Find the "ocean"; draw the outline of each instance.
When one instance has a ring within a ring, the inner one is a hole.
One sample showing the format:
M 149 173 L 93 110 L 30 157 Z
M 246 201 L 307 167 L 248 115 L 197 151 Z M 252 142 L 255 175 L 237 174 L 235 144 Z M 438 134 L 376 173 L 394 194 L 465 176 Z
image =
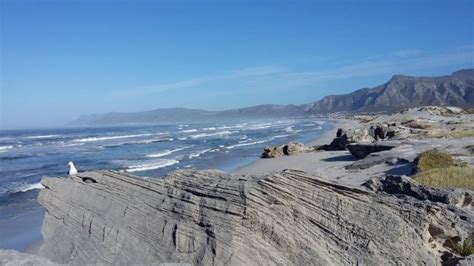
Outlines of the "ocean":
M 40 183 L 41 178 L 46 176 L 53 177 L 66 175 L 68 170 L 67 162 L 73 161 L 79 171 L 99 170 L 108 169 L 126 172 L 139 176 L 159 178 L 176 169 L 217 169 L 230 172 L 249 164 L 258 159 L 264 146 L 282 144 L 292 141 L 307 143 L 317 138 L 324 131 L 333 127 L 330 122 L 307 118 L 303 119 L 272 120 L 219 123 L 202 123 L 146 126 L 21 130 L 0 131 L 0 249 L 13 249 L 22 251 L 32 243 L 41 240 L 41 226 L 45 211 L 36 201 L 37 195 L 42 187 Z

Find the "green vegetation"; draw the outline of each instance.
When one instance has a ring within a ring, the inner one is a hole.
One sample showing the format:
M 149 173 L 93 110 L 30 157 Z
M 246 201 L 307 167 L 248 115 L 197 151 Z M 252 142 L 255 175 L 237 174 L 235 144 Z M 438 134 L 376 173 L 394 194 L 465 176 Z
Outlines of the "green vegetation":
M 461 131 L 453 131 L 449 133 L 450 136 L 454 138 L 459 138 L 470 137 L 474 137 L 474 130 L 463 130 Z
M 455 167 L 439 168 L 427 171 L 417 174 L 413 178 L 419 183 L 435 187 L 452 188 L 462 188 L 472 190 L 474 191 L 474 170 L 470 167 L 462 167 L 459 166 Z
M 472 245 L 472 242 L 470 238 L 466 238 L 463 242 L 462 245 L 459 243 L 452 241 L 454 240 L 449 239 L 448 242 L 448 247 L 449 247 L 456 253 L 460 255 L 465 257 L 470 255 L 473 254 L 474 254 L 474 245 Z
M 450 155 L 446 153 L 441 152 L 434 150 L 430 150 L 432 151 L 427 151 L 422 153 L 417 157 L 415 161 L 416 165 L 416 173 L 421 173 L 430 170 L 438 168 L 443 168 L 461 166 L 467 166 L 467 163 L 460 160 L 455 159 Z
M 463 111 L 468 114 L 474 114 L 474 108 L 464 108 Z
M 419 155 L 415 161 L 416 165 L 415 171 L 416 175 L 412 177 L 419 183 L 436 187 L 455 188 L 462 188 L 474 190 L 474 168 L 469 167 L 467 163 L 460 160 L 454 159 L 451 155 L 436 151 L 428 151 Z

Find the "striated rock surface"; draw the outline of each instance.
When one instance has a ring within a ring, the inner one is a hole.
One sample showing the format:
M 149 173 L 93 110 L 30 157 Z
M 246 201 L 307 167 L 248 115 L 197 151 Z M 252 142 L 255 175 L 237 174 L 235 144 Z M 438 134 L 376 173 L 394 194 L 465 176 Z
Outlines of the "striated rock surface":
M 122 173 L 110 171 L 81 173 L 74 177 L 60 178 L 45 178 L 42 182 L 46 188 L 40 192 L 39 201 L 47 210 L 42 230 L 44 239 L 40 254 L 56 262 L 80 265 L 87 263 L 122 264 L 147 264 L 163 262 L 177 262 L 210 265 L 333 265 L 363 264 L 378 265 L 396 264 L 417 265 L 433 265 L 441 263 L 441 252 L 446 252 L 443 242 L 450 237 L 465 238 L 473 233 L 473 215 L 471 206 L 446 204 L 442 202 L 421 201 L 411 195 L 401 195 L 407 190 L 399 189 L 395 198 L 388 190 L 378 189 L 386 183 L 374 180 L 373 191 L 336 184 L 304 172 L 288 170 L 263 176 L 233 176 L 219 171 L 174 171 L 163 179 L 143 179 Z

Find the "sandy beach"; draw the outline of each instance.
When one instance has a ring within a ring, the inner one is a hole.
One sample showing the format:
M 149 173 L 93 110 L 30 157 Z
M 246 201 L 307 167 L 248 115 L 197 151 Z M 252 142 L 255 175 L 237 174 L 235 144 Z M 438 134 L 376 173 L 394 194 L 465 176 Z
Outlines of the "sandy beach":
M 286 156 L 278 158 L 266 159 L 258 159 L 251 164 L 236 170 L 234 174 L 259 175 L 263 175 L 272 172 L 277 172 L 288 169 L 304 171 L 308 173 L 316 174 L 329 180 L 335 181 L 342 184 L 357 186 L 374 176 L 379 175 L 385 171 L 387 171 L 387 167 L 376 167 L 360 172 L 346 170 L 345 166 L 349 165 L 356 160 L 347 149 L 343 151 L 330 151 L 303 153 L 292 156 Z M 334 126 L 332 129 L 326 131 L 318 138 L 308 143 L 309 146 L 329 144 L 335 137 L 338 128 L 346 129 L 353 128 L 360 126 L 360 122 L 356 120 L 340 119 L 333 120 Z

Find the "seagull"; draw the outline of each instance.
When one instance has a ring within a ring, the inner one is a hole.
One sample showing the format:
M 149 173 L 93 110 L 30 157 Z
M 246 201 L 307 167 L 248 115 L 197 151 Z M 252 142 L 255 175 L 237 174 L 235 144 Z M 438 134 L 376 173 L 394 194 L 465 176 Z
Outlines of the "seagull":
M 69 168 L 68 175 L 76 175 L 78 172 L 76 168 L 73 163 L 74 162 L 69 162 L 68 164 Z

